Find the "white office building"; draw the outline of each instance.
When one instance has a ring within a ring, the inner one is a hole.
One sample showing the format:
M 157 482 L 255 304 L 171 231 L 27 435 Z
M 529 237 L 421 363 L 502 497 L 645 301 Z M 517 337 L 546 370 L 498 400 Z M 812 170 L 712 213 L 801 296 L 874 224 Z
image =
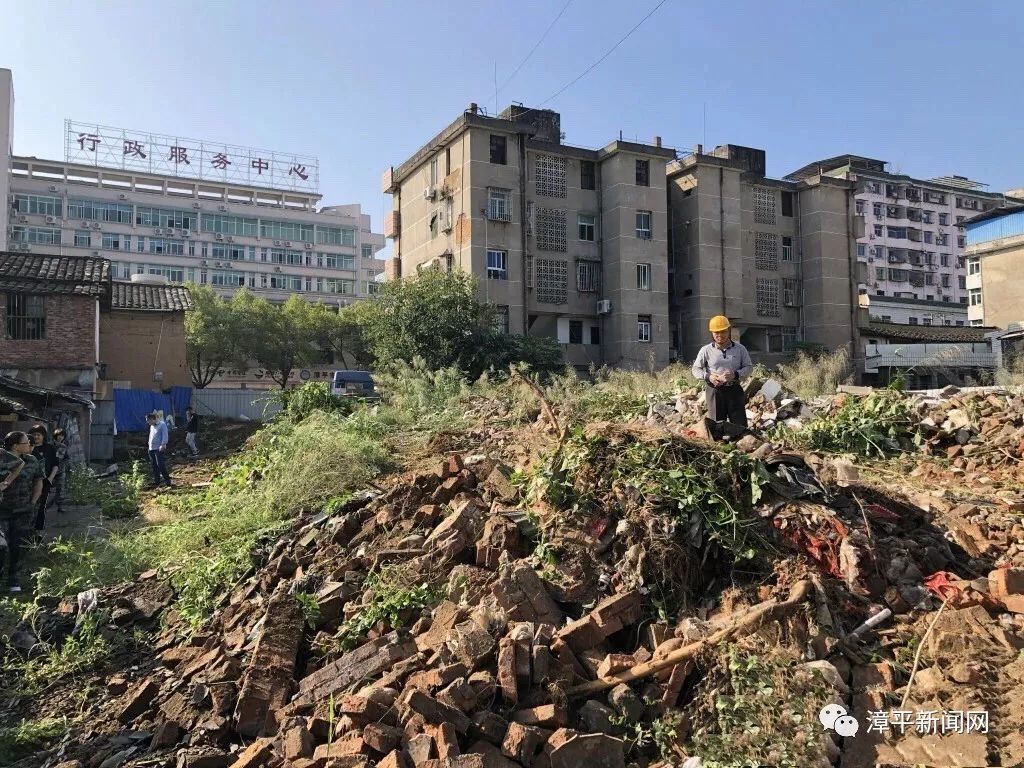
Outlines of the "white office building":
M 370 218 L 357 204 L 320 207 L 319 170 L 316 158 L 66 121 L 64 161 L 13 155 L 13 92 L 11 71 L 0 69 L 0 201 L 0 229 L 8 251 L 90 255 L 110 259 L 115 279 L 127 279 L 136 274 L 160 275 L 175 283 L 188 282 L 211 285 L 227 296 L 242 286 L 277 303 L 296 293 L 331 305 L 345 304 L 376 291 L 385 262 L 375 257 L 384 246 L 383 234 L 372 232 Z

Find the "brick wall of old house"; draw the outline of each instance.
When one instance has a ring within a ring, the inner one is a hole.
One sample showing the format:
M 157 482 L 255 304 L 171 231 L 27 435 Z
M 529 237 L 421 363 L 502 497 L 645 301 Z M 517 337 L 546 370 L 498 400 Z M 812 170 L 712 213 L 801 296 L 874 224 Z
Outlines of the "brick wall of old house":
M 110 380 L 130 381 L 133 388 L 160 390 L 172 386 L 191 386 L 191 378 L 187 368 L 184 323 L 184 312 L 122 311 L 101 312 L 100 323 L 100 361 L 106 364 L 106 378 Z M 159 382 L 153 375 L 157 370 L 163 374 Z
M 38 340 L 14 340 L 7 337 L 7 294 L 0 291 L 0 369 L 92 369 L 96 362 L 96 316 L 97 298 L 84 296 L 50 294 L 45 296 L 45 338 Z

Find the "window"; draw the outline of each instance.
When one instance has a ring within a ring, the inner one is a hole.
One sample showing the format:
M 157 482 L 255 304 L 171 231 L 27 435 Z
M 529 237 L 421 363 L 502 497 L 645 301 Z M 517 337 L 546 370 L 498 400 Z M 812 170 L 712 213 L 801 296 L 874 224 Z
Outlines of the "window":
M 866 257 L 866 245 L 862 244 L 857 244 L 857 257 Z M 783 260 L 787 261 L 791 260 L 786 256 L 786 242 L 790 238 L 783 238 Z
M 636 286 L 638 290 L 647 291 L 651 291 L 651 264 L 647 263 L 638 263 L 636 266 Z
M 965 217 L 961 215 L 959 215 L 955 217 L 956 224 L 959 225 L 963 223 L 965 219 Z
M 511 190 L 498 188 L 488 188 L 488 197 L 487 218 L 492 220 L 501 221 L 511 221 Z
M 564 158 L 545 154 L 538 154 L 535 159 L 535 187 L 537 196 L 562 198 L 566 197 L 566 162 Z
M 652 324 L 650 315 L 638 315 L 637 324 L 637 338 L 638 342 L 645 343 L 651 342 L 651 336 Z
M 785 306 L 797 306 L 799 303 L 799 280 L 787 278 L 783 280 L 783 301 Z
M 147 207 L 136 207 L 135 220 L 137 225 L 186 229 L 192 229 L 196 228 L 198 214 L 192 211 Z
M 11 242 L 32 243 L 51 245 L 59 245 L 61 242 L 61 230 L 57 228 L 27 227 L 16 226 L 11 229 Z
M 969 306 L 978 306 L 982 304 L 982 288 L 973 288 L 969 290 Z
M 875 237 L 879 237 L 883 235 L 883 229 L 882 225 L 874 225 L 873 230 Z
M 778 279 L 758 278 L 756 280 L 755 296 L 756 310 L 757 314 L 766 317 L 777 317 L 780 315 L 779 304 L 779 283 Z
M 102 235 L 102 248 L 108 250 L 121 250 L 121 237 L 116 233 L 110 233 L 104 232 Z
M 950 254 L 940 254 L 940 265 L 943 267 L 948 267 L 950 263 Z
M 314 225 L 291 222 L 260 220 L 260 237 L 287 241 L 314 242 Z M 318 242 L 322 244 L 331 244 L 354 245 L 354 234 L 353 230 L 348 230 L 352 235 L 349 242 L 344 242 L 343 230 L 340 228 L 316 226 Z
M 918 318 L 914 316 L 910 316 L 908 319 L 908 323 L 911 325 L 918 325 L 919 323 Z
M 652 237 L 652 213 L 649 211 L 637 211 L 635 218 L 635 230 L 637 238 L 650 240 Z
M 13 209 L 21 214 L 26 214 L 56 216 L 61 216 L 63 207 L 61 198 L 48 196 L 25 194 L 14 195 Z
M 145 238 L 139 235 L 137 245 L 137 252 L 141 253 L 145 251 Z M 206 243 L 202 243 L 202 256 L 205 257 L 206 255 Z
M 440 229 L 441 214 L 440 211 L 435 211 L 430 215 L 429 224 L 429 229 L 431 238 L 435 238 L 438 234 Z
M 783 191 L 781 194 L 781 215 L 784 217 L 793 217 L 794 203 L 794 197 L 792 192 Z
M 91 247 L 91 233 L 87 231 L 74 231 L 74 245 L 78 247 Z
M 367 259 L 373 259 L 373 248 L 372 244 L 361 244 L 361 254 L 362 258 Z
M 218 234 L 256 237 L 259 232 L 258 220 L 254 218 L 246 218 L 234 216 L 209 214 L 202 214 L 202 230 Z
M 576 320 L 569 320 L 569 344 L 583 344 L 583 326 L 582 321 Z
M 185 276 L 184 269 L 155 265 L 147 267 L 146 273 L 153 275 L 157 275 L 165 277 L 169 282 L 178 283 L 183 283 Z M 217 273 L 213 273 L 214 277 L 213 284 L 220 285 L 229 285 L 238 286 L 242 285 L 243 274 L 239 273 L 222 273 L 227 276 L 227 281 L 218 283 L 216 280 Z
M 779 259 L 778 252 L 778 242 L 777 237 L 774 233 L 760 232 L 755 232 L 755 268 L 761 270 L 777 271 Z
M 958 247 L 963 248 L 965 247 L 965 237 L 962 236 L 957 238 L 957 243 Z
M 980 257 L 973 256 L 967 258 L 967 270 L 969 275 L 980 274 Z
M 875 267 L 875 276 L 876 280 L 884 280 L 886 276 L 886 269 L 883 267 Z
M 944 226 L 948 225 L 949 219 L 948 213 L 939 213 L 938 216 L 939 225 Z
M 864 200 L 856 200 L 855 205 L 856 209 L 856 213 L 861 215 L 864 213 L 865 205 Z
M 594 215 L 582 214 L 578 214 L 578 235 L 580 240 L 592 242 L 596 240 L 596 218 Z
M 960 290 L 966 290 L 966 277 L 963 275 L 958 275 L 958 286 Z
M 12 340 L 40 340 L 45 338 L 45 300 L 43 296 L 17 293 L 8 293 L 6 299 L 6 329 L 7 337 Z
M 68 199 L 67 218 L 131 224 L 133 220 L 132 205 L 126 205 L 81 199 Z
M 884 206 L 880 203 L 873 203 L 873 214 L 875 218 L 879 219 L 884 218 Z
M 180 240 L 170 240 L 159 238 L 150 238 L 148 251 L 153 254 L 184 255 L 184 241 Z
M 900 227 L 887 227 L 887 233 L 888 237 L 896 239 L 906 239 L 906 228 Z
M 635 161 L 635 182 L 637 186 L 649 186 L 650 177 L 649 176 L 649 169 L 650 167 L 649 160 L 638 160 Z
M 929 231 L 925 231 L 923 234 L 923 239 L 924 243 L 929 244 L 933 243 L 933 233 Z
M 247 250 L 246 260 L 251 261 L 256 261 L 256 246 L 249 246 Z M 194 255 L 194 245 L 190 242 L 190 255 Z
M 506 305 L 496 305 L 494 308 L 495 312 L 494 317 L 494 330 L 504 335 L 508 335 L 510 330 L 509 323 L 509 307 Z
M 944 233 L 936 235 L 935 244 L 941 246 L 947 246 L 949 243 L 947 234 Z
M 951 274 L 941 274 L 941 287 L 946 288 L 951 288 Z
M 489 250 L 487 252 L 487 275 L 488 279 L 499 280 L 507 280 L 507 252 L 502 250 Z
M 429 161 L 429 186 L 436 186 L 438 181 L 438 158 L 436 155 Z
M 928 210 L 922 211 L 922 219 L 923 223 L 929 224 L 933 223 L 933 212 Z
M 316 243 L 323 245 L 330 245 L 355 246 L 355 230 L 341 227 L 332 227 L 316 225 Z M 304 230 L 303 237 L 294 236 L 294 232 L 286 237 L 282 234 L 280 239 L 291 240 L 302 240 L 306 242 L 312 242 L 312 239 Z
M 782 337 L 782 352 L 790 352 L 795 349 L 798 339 L 798 329 L 791 327 L 784 327 L 781 329 Z
M 566 241 L 566 214 L 564 210 L 537 207 L 536 212 L 536 245 L 538 250 L 562 252 L 566 252 L 567 248 Z
M 577 261 L 577 291 L 583 293 L 595 293 L 600 291 L 600 286 L 601 266 L 599 262 L 593 261 Z
M 538 303 L 563 304 L 567 303 L 567 264 L 566 260 L 537 258 L 535 264 L 536 299 Z
M 581 189 L 586 190 L 596 190 L 596 177 L 595 164 L 593 161 L 581 160 L 580 167 L 581 176 L 580 181 Z
M 507 164 L 506 157 L 506 137 L 501 135 L 490 134 L 490 163 L 503 165 Z

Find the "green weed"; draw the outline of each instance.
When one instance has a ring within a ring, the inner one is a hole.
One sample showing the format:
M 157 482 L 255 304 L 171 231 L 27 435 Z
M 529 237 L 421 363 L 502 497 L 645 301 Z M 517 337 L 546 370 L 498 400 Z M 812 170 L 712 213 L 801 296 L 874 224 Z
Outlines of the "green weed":
M 67 731 L 67 724 L 64 720 L 49 718 L 41 720 L 31 721 L 24 720 L 18 725 L 13 727 L 0 729 L 0 764 L 9 765 L 36 752 L 47 748 L 61 737 Z
M 893 389 L 875 390 L 866 397 L 848 397 L 837 412 L 820 415 L 795 432 L 780 431 L 779 435 L 789 442 L 795 442 L 813 450 L 835 453 L 853 453 L 861 456 L 884 458 L 888 455 L 902 450 L 902 441 L 915 439 L 916 435 L 910 401 L 899 391 Z
M 344 622 L 338 631 L 337 638 L 341 648 L 348 650 L 357 646 L 364 640 L 367 632 L 381 621 L 392 630 L 403 625 L 405 616 L 408 612 L 421 610 L 436 603 L 441 596 L 436 588 L 426 583 L 406 584 L 399 566 L 391 566 L 369 576 L 364 587 L 373 594 L 371 600 L 356 614 Z
M 296 592 L 294 596 L 299 606 L 300 611 L 307 626 L 311 629 L 315 629 L 319 622 L 321 617 L 321 613 L 319 605 L 316 600 L 315 595 L 305 592 Z

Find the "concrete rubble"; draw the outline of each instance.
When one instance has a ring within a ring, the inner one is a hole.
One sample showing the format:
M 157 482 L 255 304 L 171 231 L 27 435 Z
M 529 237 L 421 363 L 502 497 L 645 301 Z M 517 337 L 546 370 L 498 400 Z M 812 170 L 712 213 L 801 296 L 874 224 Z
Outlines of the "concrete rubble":
M 359 495 L 333 514 L 307 515 L 267 550 L 201 633 L 185 634 L 173 611 L 173 592 L 159 573 L 99 595 L 99 610 L 119 611 L 118 625 L 147 627 L 156 633 L 152 653 L 109 680 L 89 724 L 32 766 L 71 768 L 329 768 L 527 768 L 667 766 L 666 758 L 634 745 L 623 722 L 649 722 L 686 703 L 701 678 L 692 659 L 646 671 L 788 593 L 801 579 L 814 584 L 807 608 L 814 622 L 796 621 L 794 634 L 803 639 L 807 660 L 828 688 L 862 724 L 911 682 L 905 667 L 871 661 L 873 653 L 896 642 L 897 628 L 926 627 L 944 602 L 943 620 L 928 636 L 929 665 L 912 680 L 911 703 L 949 710 L 987 680 L 992 690 L 1024 692 L 1024 526 L 1024 502 L 1007 495 L 1003 504 L 965 502 L 946 492 L 884 494 L 863 483 L 854 464 L 839 458 L 791 452 L 754 437 L 738 447 L 762 462 L 770 482 L 755 508 L 761 534 L 781 552 L 774 577 L 728 604 L 694 598 L 691 614 L 672 624 L 656 617 L 639 553 L 614 516 L 564 533 L 567 548 L 590 552 L 587 563 L 546 563 L 537 554 L 524 500 L 509 482 L 511 469 L 485 454 L 450 453 L 434 471 L 404 476 L 383 492 Z M 958 479 L 1019 473 L 1024 444 L 1024 400 L 1012 394 L 949 393 L 944 397 L 911 396 L 921 432 L 919 473 Z M 987 753 L 1024 758 L 1024 738 L 1014 741 L 1012 725 L 995 736 L 886 738 L 864 731 L 824 757 L 846 768 L 876 764 L 984 765 Z M 406 609 L 394 626 L 383 620 L 352 643 L 340 642 L 339 629 L 375 599 L 366 577 L 396 563 L 409 582 L 447 580 L 448 592 L 426 610 Z M 620 448 L 637 439 L 690 440 L 702 415 L 697 394 L 684 392 L 670 401 L 653 403 L 643 426 L 658 436 L 618 435 Z M 804 404 L 768 383 L 749 402 L 758 425 L 797 425 L 835 407 L 848 394 Z M 73 627 L 77 605 L 66 601 L 46 612 L 41 623 L 51 635 Z M 980 643 L 1003 667 L 964 660 Z M 680 764 L 697 765 L 684 750 L 685 728 L 672 746 Z M 311 620 L 301 609 L 296 593 L 310 594 L 318 607 Z M 699 584 L 707 592 L 730 577 L 708 571 Z

